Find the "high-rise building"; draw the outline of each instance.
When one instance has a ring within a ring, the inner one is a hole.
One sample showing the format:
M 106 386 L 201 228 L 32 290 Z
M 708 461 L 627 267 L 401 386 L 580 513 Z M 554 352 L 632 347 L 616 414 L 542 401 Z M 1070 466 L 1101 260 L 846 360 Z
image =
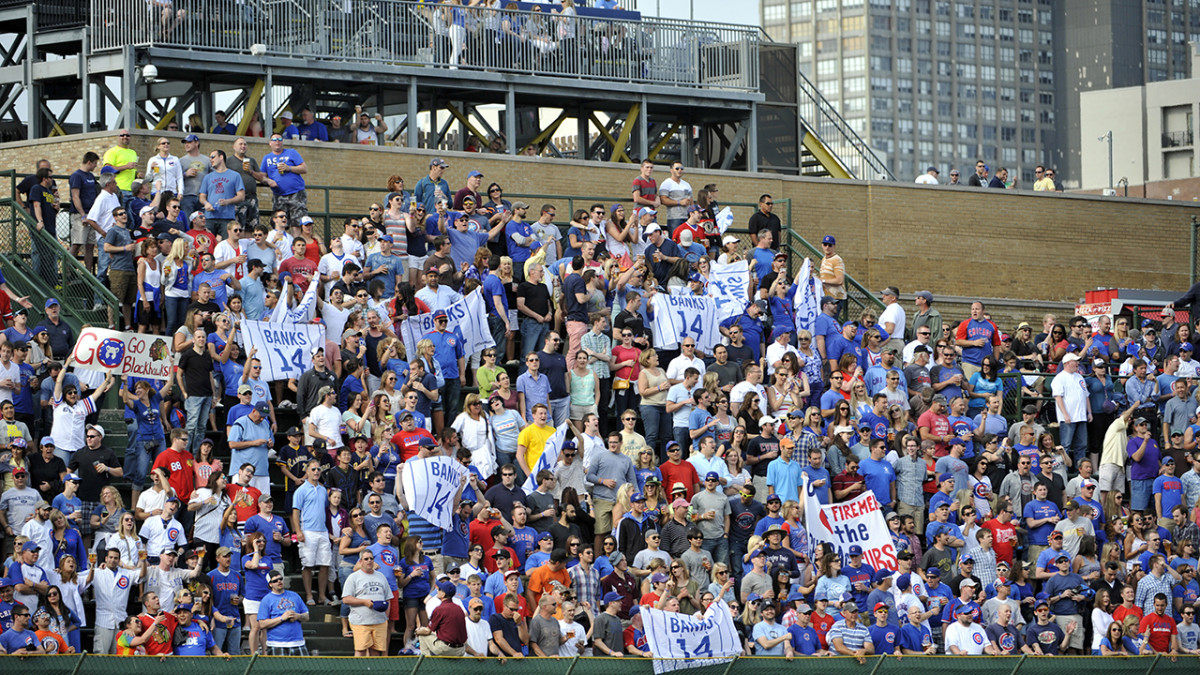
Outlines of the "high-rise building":
M 1062 0 L 1056 3 L 1055 40 L 1058 63 L 1057 80 L 1061 95 L 1056 97 L 1056 116 L 1063 130 L 1050 161 L 1057 167 L 1067 187 L 1079 187 L 1084 170 L 1081 161 L 1083 144 L 1099 144 L 1094 134 L 1081 134 L 1081 93 L 1139 86 L 1161 81 L 1191 78 L 1190 41 L 1200 41 L 1200 0 Z M 1122 124 L 1114 119 L 1114 133 L 1120 133 Z
M 1190 76 L 1187 42 L 1200 28 L 1200 0 L 760 0 L 763 28 L 774 40 L 798 43 L 801 68 L 849 122 L 887 161 L 898 178 L 910 180 L 931 165 L 939 167 L 944 182 L 949 168 L 959 167 L 965 179 L 979 158 L 995 169 L 1005 167 L 1028 188 L 1037 164 L 1055 165 L 1068 188 L 1079 181 L 1079 92 Z

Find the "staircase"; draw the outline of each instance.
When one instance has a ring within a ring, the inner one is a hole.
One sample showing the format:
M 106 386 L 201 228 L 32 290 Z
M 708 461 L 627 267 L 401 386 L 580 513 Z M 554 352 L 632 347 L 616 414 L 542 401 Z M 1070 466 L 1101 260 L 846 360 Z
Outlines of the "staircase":
M 798 86 L 799 112 L 804 129 L 802 174 L 808 176 L 829 176 L 862 180 L 897 180 L 884 162 L 825 98 L 813 83 L 802 72 L 798 72 Z

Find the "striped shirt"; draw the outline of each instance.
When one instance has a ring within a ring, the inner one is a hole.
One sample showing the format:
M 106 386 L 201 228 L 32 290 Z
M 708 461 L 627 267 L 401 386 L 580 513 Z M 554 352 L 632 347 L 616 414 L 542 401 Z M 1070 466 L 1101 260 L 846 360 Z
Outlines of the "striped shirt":
M 856 622 L 854 627 L 850 627 L 844 618 L 834 623 L 827 635 L 828 644 L 832 650 L 834 638 L 841 638 L 845 648 L 854 651 L 862 649 L 866 643 L 872 643 L 868 628 L 863 624 Z
M 446 532 L 436 525 L 410 513 L 408 517 L 409 534 L 421 537 L 424 551 L 431 553 L 440 551 L 443 541 L 443 537 Z
M 1142 607 L 1144 616 L 1148 616 L 1154 612 L 1154 598 L 1156 594 L 1162 593 L 1167 597 L 1169 603 L 1173 595 L 1174 580 L 1168 572 L 1164 572 L 1159 578 L 1152 573 L 1146 574 L 1138 583 L 1136 591 L 1136 605 Z

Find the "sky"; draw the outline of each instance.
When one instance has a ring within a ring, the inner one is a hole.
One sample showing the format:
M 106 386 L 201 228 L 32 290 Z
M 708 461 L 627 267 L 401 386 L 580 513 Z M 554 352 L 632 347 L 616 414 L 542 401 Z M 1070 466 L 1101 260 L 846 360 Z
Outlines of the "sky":
M 732 1 L 728 0 L 632 0 L 644 16 L 654 16 L 660 14 L 665 18 L 688 19 L 693 6 L 695 19 L 727 23 L 751 25 L 760 25 L 759 12 L 759 3 L 755 0 Z

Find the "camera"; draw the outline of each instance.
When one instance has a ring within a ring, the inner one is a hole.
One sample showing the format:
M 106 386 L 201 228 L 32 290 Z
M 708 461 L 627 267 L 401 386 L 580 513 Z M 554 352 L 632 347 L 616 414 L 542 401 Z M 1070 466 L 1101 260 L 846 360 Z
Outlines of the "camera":
M 1094 600 L 1096 593 L 1096 591 L 1085 584 L 1082 584 L 1072 591 L 1080 598 L 1076 601 L 1089 602 Z

